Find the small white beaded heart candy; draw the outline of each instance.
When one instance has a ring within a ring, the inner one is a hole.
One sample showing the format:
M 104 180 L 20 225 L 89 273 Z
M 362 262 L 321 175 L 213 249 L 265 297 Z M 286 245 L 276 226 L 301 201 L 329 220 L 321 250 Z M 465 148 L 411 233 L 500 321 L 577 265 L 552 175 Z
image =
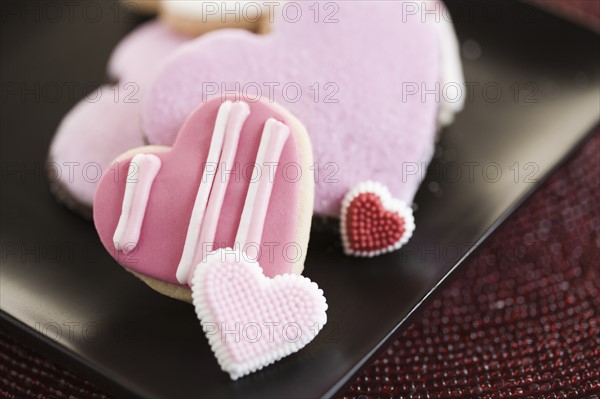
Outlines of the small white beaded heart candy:
M 212 350 L 223 371 L 228 372 L 233 380 L 258 370 L 301 349 L 314 339 L 327 321 L 326 311 L 327 306 L 323 291 L 306 277 L 291 274 L 279 275 L 271 279 L 265 276 L 257 262 L 250 259 L 240 250 L 220 249 L 206 257 L 205 261 L 198 266 L 191 282 L 193 303 L 198 317 L 201 321 Z

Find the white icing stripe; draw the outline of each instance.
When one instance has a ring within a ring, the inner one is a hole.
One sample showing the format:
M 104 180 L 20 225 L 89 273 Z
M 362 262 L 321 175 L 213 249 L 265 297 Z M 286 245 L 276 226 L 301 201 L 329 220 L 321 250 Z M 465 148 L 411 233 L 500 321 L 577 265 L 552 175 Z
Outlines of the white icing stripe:
M 225 141 L 216 174 L 217 178 L 214 183 L 211 191 L 205 217 L 197 240 L 196 249 L 189 275 L 187 279 L 191 279 L 196 265 L 204 260 L 205 255 L 209 252 L 213 251 L 213 245 L 223 202 L 231 174 L 224 171 L 224 169 L 231 168 L 234 163 L 240 136 L 243 126 L 250 113 L 249 107 L 245 102 L 233 103 L 226 128 Z
M 247 239 L 252 219 L 253 207 L 258 190 L 258 186 L 259 180 L 255 180 L 253 175 L 247 193 L 238 228 L 235 240 L 235 243 L 240 245 L 241 248 L 247 243 Z M 262 168 L 261 164 L 264 164 L 264 160 L 269 144 L 270 139 L 272 132 L 271 126 L 276 121 L 273 119 L 268 119 L 264 126 L 256 159 L 255 164 Z
M 158 156 L 150 154 L 146 154 L 143 160 L 143 164 L 140 165 L 138 182 L 133 196 L 133 200 L 127 225 L 122 240 L 126 243 L 126 247 L 122 251 L 127 254 L 136 247 L 140 236 L 143 222 L 145 215 L 152 186 L 161 166 L 161 161 Z M 130 178 L 136 178 L 136 176 L 129 174 Z
M 247 238 L 248 242 L 260 245 L 270 199 L 275 181 L 277 166 L 286 141 L 290 133 L 289 127 L 280 122 L 276 122 L 271 127 L 272 132 L 268 148 L 264 162 L 263 172 L 259 184 L 257 196 L 254 202 L 254 208 Z M 265 173 L 265 170 L 268 165 L 275 165 L 273 173 Z M 256 249 L 256 246 L 250 247 Z
M 116 249 L 128 253 L 134 249 L 137 245 L 152 185 L 161 166 L 161 161 L 156 155 L 148 154 L 137 154 L 131 161 L 128 170 L 126 186 L 122 206 L 122 210 L 117 227 L 113 236 L 113 240 Z
M 177 280 L 182 284 L 186 283 L 187 279 L 192 267 L 199 235 L 209 197 L 210 191 L 213 185 L 215 174 L 208 171 L 210 165 L 217 165 L 222 150 L 227 122 L 232 106 L 232 101 L 226 101 L 220 107 L 216 119 L 206 164 L 198 190 L 190 220 L 183 251 L 176 273 Z
M 275 174 L 270 175 L 266 169 L 267 164 L 275 162 L 279 160 L 283 146 L 290 132 L 288 127 L 274 119 L 270 118 L 265 124 L 255 163 L 258 167 L 261 173 L 259 178 L 250 182 L 235 241 L 241 248 L 250 243 L 260 245 L 267 210 L 274 181 Z M 257 254 L 246 254 L 254 258 Z M 256 247 L 252 245 L 248 249 Z
M 121 251 L 123 247 L 121 241 L 126 228 L 133 200 L 133 196 L 136 184 L 133 180 L 127 179 L 125 191 L 122 205 L 122 209 L 118 223 L 113 236 L 113 242 L 117 251 Z M 132 165 L 140 165 L 145 154 L 138 154 L 133 157 L 130 163 L 127 176 L 128 174 L 128 177 L 132 169 Z

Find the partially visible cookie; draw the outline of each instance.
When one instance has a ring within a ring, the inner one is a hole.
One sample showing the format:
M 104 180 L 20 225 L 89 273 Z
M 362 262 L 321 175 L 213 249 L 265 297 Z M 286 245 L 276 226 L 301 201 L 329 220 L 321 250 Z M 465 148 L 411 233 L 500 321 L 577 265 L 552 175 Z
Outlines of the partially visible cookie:
M 245 29 L 257 33 L 266 33 L 269 28 L 269 8 L 264 5 L 262 1 L 242 0 L 214 1 L 192 0 L 161 0 L 159 8 L 159 12 L 162 19 L 178 32 L 192 36 L 197 36 L 216 29 L 231 28 Z
M 144 144 L 140 123 L 141 101 L 161 62 L 179 46 L 188 41 L 187 37 L 174 33 L 165 24 L 156 21 L 146 23 L 124 38 L 114 50 L 109 62 L 108 70 L 111 77 L 118 79 L 116 84 L 102 86 L 80 101 L 62 120 L 53 139 L 49 150 L 48 161 L 54 164 L 60 173 L 50 177 L 53 192 L 59 200 L 83 216 L 90 217 L 94 193 L 98 180 L 114 158 L 128 149 L 138 147 Z

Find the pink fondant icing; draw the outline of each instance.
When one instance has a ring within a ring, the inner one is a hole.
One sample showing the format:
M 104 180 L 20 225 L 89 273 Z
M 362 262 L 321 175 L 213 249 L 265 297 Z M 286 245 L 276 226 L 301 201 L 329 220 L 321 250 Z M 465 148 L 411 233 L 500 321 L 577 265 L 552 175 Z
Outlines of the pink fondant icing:
M 189 112 L 208 95 L 239 89 L 248 101 L 257 94 L 280 103 L 302 120 L 311 136 L 318 173 L 316 181 L 315 213 L 338 217 L 342 198 L 347 191 L 361 181 L 374 179 L 388 186 L 393 196 L 411 204 L 433 153 L 439 102 L 433 93 L 441 79 L 440 45 L 436 26 L 422 22 L 419 14 L 404 18 L 402 1 L 349 1 L 335 3 L 340 7 L 334 17 L 338 22 L 326 23 L 322 18 L 315 24 L 312 2 L 297 2 L 302 8 L 302 16 L 299 21 L 291 22 L 279 17 L 270 35 L 260 36 L 243 31 L 229 30 L 210 33 L 183 46 L 166 63 L 144 101 L 142 116 L 144 132 L 151 144 L 171 144 Z M 405 92 L 416 87 L 419 93 L 405 96 Z M 433 91 L 422 100 L 423 89 Z
M 131 158 L 119 162 L 117 167 L 121 172 L 116 180 L 114 171 L 104 174 L 95 195 L 94 220 L 102 243 L 113 256 L 124 266 L 138 273 L 177 285 L 176 271 L 183 249 L 191 213 L 202 176 L 218 109 L 222 101 L 216 97 L 193 111 L 181 129 L 171 151 L 154 153 L 161 161 L 161 166 L 152 187 L 137 247 L 128 256 L 114 249 L 112 238 L 118 222 L 125 190 L 125 173 L 128 169 Z M 229 168 L 234 173 L 227 188 L 215 236 L 214 248 L 232 247 L 235 239 L 264 125 L 269 118 L 273 118 L 289 126 L 293 126 L 287 115 L 265 102 L 249 103 L 250 113 L 242 130 L 233 168 Z M 284 177 L 283 168 L 278 168 L 275 178 L 262 235 L 260 263 L 266 276 L 270 277 L 291 272 L 291 263 L 286 258 L 282 247 L 296 240 L 296 221 L 298 216 L 300 183 Z M 286 142 L 282 151 L 279 166 L 291 163 L 301 164 L 298 145 L 292 133 Z
M 130 148 L 141 146 L 144 142 L 140 127 L 141 100 L 160 63 L 181 44 L 189 39 L 171 32 L 164 24 L 155 21 L 146 23 L 134 31 L 121 41 L 112 54 L 108 67 L 109 73 L 113 78 L 118 78 L 119 82 L 112 86 L 104 85 L 77 104 L 64 118 L 59 126 L 50 148 L 49 159 L 57 164 L 62 172 L 58 181 L 75 200 L 85 206 L 91 207 L 97 183 L 96 170 L 106 170 L 113 159 Z

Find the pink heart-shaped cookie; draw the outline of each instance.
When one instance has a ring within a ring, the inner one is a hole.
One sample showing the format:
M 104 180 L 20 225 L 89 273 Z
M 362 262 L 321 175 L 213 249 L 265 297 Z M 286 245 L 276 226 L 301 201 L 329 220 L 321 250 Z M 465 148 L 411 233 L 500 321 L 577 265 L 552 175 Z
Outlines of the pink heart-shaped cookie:
M 342 203 L 340 227 L 345 253 L 349 255 L 370 257 L 397 250 L 410 239 L 415 228 L 412 210 L 403 201 L 393 198 L 386 187 L 379 183 L 370 181 L 359 184 L 347 193 Z
M 103 85 L 78 103 L 63 119 L 51 144 L 48 157 L 61 173 L 51 178 L 53 190 L 59 199 L 86 216 L 90 216 L 94 193 L 100 176 L 110 166 L 110 162 L 123 152 L 144 145 L 140 124 L 141 100 L 160 63 L 174 50 L 189 39 L 171 32 L 167 26 L 155 21 L 142 25 L 122 40 L 112 53 L 108 68 L 111 76 L 120 80 L 113 85 Z
M 312 163 L 310 143 L 305 129 L 297 119 L 278 105 L 264 102 L 248 103 L 234 103 L 216 98 L 206 102 L 193 111 L 182 128 L 172 148 L 148 146 L 131 151 L 117 159 L 109 171 L 103 175 L 96 192 L 94 207 L 94 221 L 102 243 L 118 262 L 160 292 L 182 299 L 190 299 L 186 285 L 195 265 L 203 260 L 202 254 L 220 248 L 234 247 L 240 243 L 252 243 L 265 275 L 269 277 L 302 271 L 311 221 L 314 184 L 311 173 L 306 173 Z M 262 217 L 249 219 L 247 209 L 262 209 Z M 240 229 L 248 232 L 240 236 Z
M 371 179 L 379 180 L 388 187 L 394 196 L 411 205 L 433 153 L 438 121 L 450 122 L 453 112 L 461 109 L 464 95 L 458 48 L 447 11 L 439 1 L 347 1 L 331 3 L 294 2 L 295 12 L 282 16 L 283 9 L 275 10 L 275 24 L 270 34 L 261 36 L 242 31 L 220 31 L 199 38 L 179 50 L 165 65 L 144 101 L 143 128 L 150 143 L 164 145 L 172 143 L 183 121 L 196 104 L 209 95 L 237 90 L 243 99 L 250 101 L 260 98 L 279 102 L 300 118 L 306 125 L 313 141 L 316 173 L 315 213 L 338 217 L 343 196 L 359 182 Z
M 327 321 L 326 311 L 327 305 L 323 293 L 316 284 L 304 277 L 290 274 L 280 275 L 270 279 L 264 276 L 258 263 L 246 260 L 243 254 L 229 249 L 222 249 L 210 255 L 206 259 L 198 268 L 192 280 L 193 301 L 198 317 L 201 321 L 212 349 L 222 369 L 230 374 L 232 379 L 236 379 L 270 364 L 303 348 L 314 338 Z

